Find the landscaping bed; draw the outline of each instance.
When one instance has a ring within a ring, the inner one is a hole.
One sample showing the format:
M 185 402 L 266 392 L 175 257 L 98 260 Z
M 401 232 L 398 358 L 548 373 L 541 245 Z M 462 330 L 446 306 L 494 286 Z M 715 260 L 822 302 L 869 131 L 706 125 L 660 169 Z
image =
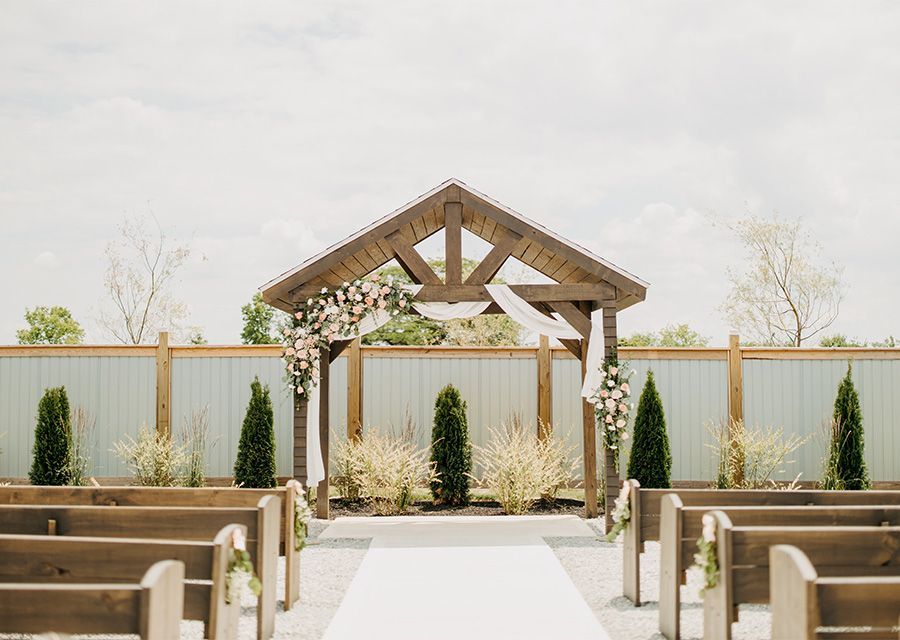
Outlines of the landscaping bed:
M 496 500 L 474 500 L 465 506 L 434 505 L 431 501 L 422 500 L 414 503 L 404 515 L 463 516 L 481 516 L 506 515 Z M 571 499 L 559 499 L 555 501 L 537 501 L 527 513 L 529 515 L 554 515 L 563 514 L 584 517 L 584 502 Z M 332 518 L 344 516 L 377 516 L 369 502 L 360 500 L 352 501 L 340 498 L 331 498 L 330 503 L 330 514 Z

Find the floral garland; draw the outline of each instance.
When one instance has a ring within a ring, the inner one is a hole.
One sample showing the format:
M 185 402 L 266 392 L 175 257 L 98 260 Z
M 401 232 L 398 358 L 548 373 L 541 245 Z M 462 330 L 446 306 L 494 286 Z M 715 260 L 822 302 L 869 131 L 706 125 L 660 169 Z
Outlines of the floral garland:
M 295 536 L 294 547 L 296 551 L 301 551 L 306 545 L 309 524 L 312 518 L 313 514 L 302 487 L 298 485 L 295 499 L 294 510 L 294 530 Z
M 620 448 L 622 442 L 628 438 L 627 427 L 629 413 L 634 407 L 633 403 L 628 402 L 631 392 L 629 381 L 636 371 L 625 372 L 628 363 L 620 365 L 614 355 L 610 358 L 604 361 L 600 371 L 601 385 L 590 398 L 594 405 L 596 417 L 601 427 L 603 444 L 608 449 L 616 451 Z M 618 456 L 615 456 L 616 471 L 618 471 Z
M 698 551 L 694 556 L 694 562 L 693 567 L 699 568 L 703 572 L 704 584 L 700 594 L 718 585 L 718 568 L 716 538 L 716 525 L 715 518 L 709 514 L 704 514 L 702 518 L 702 533 L 697 542 Z
M 333 291 L 323 287 L 318 297 L 307 299 L 304 309 L 294 313 L 294 327 L 284 328 L 284 350 L 283 357 L 286 367 L 289 387 L 299 395 L 308 397 L 319 374 L 321 352 L 336 340 L 358 335 L 358 326 L 362 320 L 379 309 L 395 317 L 410 304 L 410 293 L 389 276 L 384 281 L 376 274 L 368 278 L 347 282 Z
M 625 530 L 630 522 L 631 515 L 630 510 L 630 483 L 626 480 L 623 484 L 619 494 L 614 503 L 614 508 L 611 514 L 612 519 L 614 523 L 610 531 L 605 538 L 608 542 L 613 542 L 621 532 Z
M 240 572 L 249 576 L 248 587 L 255 596 L 259 597 L 262 589 L 261 582 L 255 573 L 252 561 L 246 547 L 246 539 L 241 529 L 235 529 L 232 534 L 232 542 L 225 580 L 225 604 L 231 604 L 234 596 L 234 580 Z

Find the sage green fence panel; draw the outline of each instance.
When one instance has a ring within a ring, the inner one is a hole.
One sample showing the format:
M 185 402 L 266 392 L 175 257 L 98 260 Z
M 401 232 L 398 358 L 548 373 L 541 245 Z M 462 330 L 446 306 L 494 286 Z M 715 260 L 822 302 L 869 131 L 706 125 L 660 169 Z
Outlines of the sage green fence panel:
M 456 386 L 467 403 L 470 437 L 475 446 L 483 446 L 489 440 L 489 428 L 497 427 L 513 413 L 518 413 L 525 423 L 537 429 L 537 362 L 533 358 L 485 357 L 367 357 L 363 357 L 363 429 L 378 428 L 399 430 L 403 429 L 407 409 L 415 427 L 415 439 L 423 448 L 430 445 L 435 400 L 439 391 L 447 384 Z
M 209 432 L 207 471 L 208 476 L 232 476 L 242 424 L 250 396 L 250 386 L 255 377 L 270 389 L 275 421 L 277 467 L 279 475 L 290 475 L 292 464 L 292 411 L 291 396 L 284 380 L 283 364 L 279 357 L 189 357 L 172 359 L 172 392 L 171 401 L 172 433 L 178 439 L 191 415 L 208 406 Z
M 630 360 L 630 367 L 635 371 L 630 383 L 635 410 L 631 415 L 629 430 L 631 432 L 640 395 L 647 377 L 648 370 L 652 369 L 664 408 L 673 460 L 672 480 L 708 480 L 714 476 L 714 457 L 709 447 L 712 440 L 705 425 L 726 419 L 728 414 L 727 399 L 727 363 L 723 360 L 679 360 Z M 554 358 L 552 375 L 553 383 L 553 412 L 555 428 L 567 434 L 569 443 L 581 453 L 583 435 L 581 427 L 581 373 L 580 362 L 567 358 Z M 620 462 L 623 477 L 627 466 L 627 451 L 631 444 L 627 441 Z
M 809 440 L 792 457 L 784 477 L 791 479 L 801 472 L 803 480 L 815 480 L 819 478 L 828 443 L 827 433 L 833 412 L 833 405 L 840 380 L 846 374 L 848 362 L 843 360 L 767 360 L 745 359 L 743 364 L 744 386 L 744 418 L 748 427 L 763 426 L 783 427 L 786 433 L 799 435 Z M 856 359 L 853 363 L 853 378 L 860 397 L 865 430 L 866 459 L 871 477 L 876 480 L 896 480 L 900 475 L 900 462 L 896 447 L 900 444 L 900 360 Z
M 113 452 L 113 445 L 127 436 L 135 437 L 141 424 L 154 428 L 156 407 L 155 385 L 156 381 L 155 358 L 132 356 L 28 356 L 0 358 L 0 467 L 0 477 L 25 477 L 30 469 L 38 403 L 45 389 L 65 385 L 71 408 L 82 407 L 96 420 L 90 444 L 92 451 L 90 473 L 99 476 L 124 476 L 129 471 Z

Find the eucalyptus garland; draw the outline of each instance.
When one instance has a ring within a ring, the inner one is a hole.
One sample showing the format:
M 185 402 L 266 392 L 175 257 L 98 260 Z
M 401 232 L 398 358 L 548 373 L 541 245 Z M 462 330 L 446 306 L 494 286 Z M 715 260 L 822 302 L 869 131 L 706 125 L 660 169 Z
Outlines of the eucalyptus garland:
M 610 514 L 614 524 L 605 537 L 608 542 L 613 542 L 621 532 L 625 530 L 630 522 L 631 517 L 630 508 L 630 485 L 628 481 L 624 481 L 618 497 L 614 501 L 614 508 L 611 514 Z
M 313 514 L 301 486 L 299 486 L 295 497 L 294 528 L 295 537 L 294 546 L 296 551 L 301 551 L 306 545 L 309 523 L 312 518 Z
M 715 520 L 712 515 L 706 514 L 702 518 L 702 533 L 697 542 L 698 550 L 695 554 L 693 567 L 699 568 L 702 572 L 704 577 L 704 584 L 701 593 L 718 585 L 719 571 L 717 553 Z
M 240 573 L 248 575 L 249 579 L 247 585 L 251 592 L 257 597 L 261 594 L 262 588 L 261 582 L 255 573 L 253 564 L 249 553 L 246 549 L 246 540 L 241 530 L 235 529 L 232 535 L 232 545 L 230 550 L 225 579 L 225 603 L 232 604 L 235 594 L 234 589 L 235 581 Z

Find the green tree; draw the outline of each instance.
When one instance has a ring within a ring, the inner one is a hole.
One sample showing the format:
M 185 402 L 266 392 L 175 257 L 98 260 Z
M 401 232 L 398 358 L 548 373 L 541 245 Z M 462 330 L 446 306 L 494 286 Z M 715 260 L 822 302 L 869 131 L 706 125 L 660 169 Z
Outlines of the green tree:
M 435 504 L 444 504 L 459 505 L 469 503 L 469 478 L 472 462 L 472 448 L 469 438 L 466 411 L 466 404 L 462 399 L 458 390 L 451 385 L 447 385 L 439 393 L 436 400 L 432 436 L 431 460 L 434 464 L 437 477 L 430 485 Z
M 709 338 L 690 328 L 689 324 L 683 323 L 678 325 L 670 324 L 665 326 L 658 332 L 636 332 L 628 336 L 619 339 L 618 345 L 626 347 L 649 347 L 653 346 L 666 347 L 704 347 L 708 345 Z
M 852 365 L 848 365 L 847 373 L 839 385 L 834 408 L 830 449 L 822 484 L 827 489 L 857 490 L 868 489 L 871 485 L 864 457 L 864 432 L 862 415 L 858 395 L 852 379 Z
M 24 317 L 28 326 L 16 332 L 17 339 L 19 344 L 81 344 L 84 337 L 84 331 L 67 308 L 60 306 L 38 306 L 33 309 L 26 309 Z
M 861 342 L 853 338 L 849 338 L 843 334 L 833 334 L 831 335 L 823 336 L 819 343 L 819 347 L 863 347 L 867 346 L 867 342 Z
M 630 335 L 618 339 L 618 346 L 623 347 L 643 347 L 656 346 L 659 337 L 653 332 L 635 332 Z
M 281 343 L 281 332 L 290 322 L 289 315 L 265 303 L 261 293 L 257 292 L 253 296 L 250 302 L 241 307 L 241 313 L 243 321 L 243 326 L 241 334 L 241 340 L 242 344 L 260 345 Z
M 521 344 L 521 326 L 504 314 L 491 314 L 463 319 L 456 319 L 444 322 L 411 315 L 401 315 L 377 330 L 370 333 L 362 338 L 363 344 L 418 345 L 501 346 Z M 377 271 L 384 278 L 390 276 L 396 281 L 411 284 L 411 279 L 399 266 L 389 265 Z M 428 264 L 439 277 L 443 278 L 445 274 L 445 259 L 433 258 L 428 260 Z M 464 280 L 476 267 L 480 262 L 468 258 L 462 258 L 462 276 Z M 495 277 L 491 282 L 503 284 L 503 279 Z
M 47 388 L 39 403 L 34 445 L 32 466 L 28 477 L 32 485 L 49 485 L 58 486 L 70 484 L 70 452 L 72 441 L 70 409 L 65 387 Z
M 878 341 L 873 343 L 872 347 L 885 348 L 897 348 L 898 344 L 896 339 L 892 334 L 882 341 Z
M 671 470 L 672 460 L 663 407 L 661 400 L 656 387 L 653 372 L 650 370 L 640 398 L 635 420 L 634 435 L 628 463 L 627 477 L 637 479 L 643 488 L 669 488 L 671 484 Z
M 271 488 L 276 486 L 276 475 L 277 471 L 275 453 L 274 414 L 268 386 L 263 386 L 256 377 L 251 384 L 251 396 L 243 423 L 238 448 L 237 457 L 234 469 L 234 480 L 237 485 L 250 488 Z

